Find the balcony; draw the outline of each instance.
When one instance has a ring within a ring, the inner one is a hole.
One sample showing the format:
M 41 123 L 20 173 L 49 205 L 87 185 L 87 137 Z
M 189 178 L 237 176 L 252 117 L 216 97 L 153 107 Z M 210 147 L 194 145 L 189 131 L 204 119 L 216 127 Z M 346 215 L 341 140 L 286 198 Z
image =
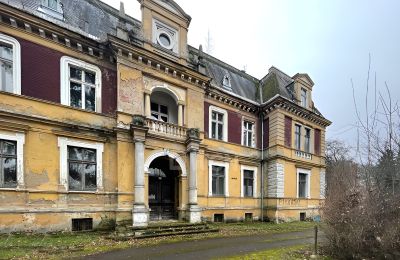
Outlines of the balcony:
M 298 157 L 309 160 L 312 160 L 312 154 L 297 150 L 295 150 L 295 153 L 294 151 L 296 157 Z
M 158 136 L 161 136 L 175 139 L 184 140 L 186 139 L 187 129 L 186 127 L 180 126 L 175 124 L 147 118 L 145 121 L 145 125 L 149 128 L 149 134 L 154 134 Z

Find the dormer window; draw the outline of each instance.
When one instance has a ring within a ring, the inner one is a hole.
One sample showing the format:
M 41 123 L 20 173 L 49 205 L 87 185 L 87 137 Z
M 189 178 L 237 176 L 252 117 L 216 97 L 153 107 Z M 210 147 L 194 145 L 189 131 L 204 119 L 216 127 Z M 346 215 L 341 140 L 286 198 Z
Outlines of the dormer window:
M 63 13 L 62 6 L 60 0 L 42 0 L 42 2 L 38 9 L 40 11 L 46 14 L 58 19 L 63 20 Z
M 301 88 L 301 106 L 306 107 L 307 107 L 307 90 L 303 88 Z
M 229 90 L 231 90 L 231 83 L 229 75 L 225 75 L 222 82 L 223 87 Z
M 175 53 L 178 54 L 179 47 L 178 40 L 178 34 L 177 30 L 159 21 L 155 20 L 153 20 L 153 43 L 154 45 L 162 47 L 162 48 Z

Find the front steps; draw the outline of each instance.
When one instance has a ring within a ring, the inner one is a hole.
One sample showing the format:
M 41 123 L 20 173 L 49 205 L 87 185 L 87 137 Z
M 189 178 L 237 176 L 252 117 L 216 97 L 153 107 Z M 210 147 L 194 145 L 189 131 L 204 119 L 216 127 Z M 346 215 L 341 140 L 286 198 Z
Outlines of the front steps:
M 145 238 L 167 236 L 171 236 L 193 234 L 207 233 L 214 232 L 218 232 L 219 230 L 214 228 L 210 228 L 207 224 L 203 223 L 199 223 L 193 224 L 194 223 L 171 222 L 154 222 L 150 223 L 148 227 L 127 227 L 123 229 L 119 228 L 116 232 L 114 239 L 119 240 L 126 240 L 132 238 Z

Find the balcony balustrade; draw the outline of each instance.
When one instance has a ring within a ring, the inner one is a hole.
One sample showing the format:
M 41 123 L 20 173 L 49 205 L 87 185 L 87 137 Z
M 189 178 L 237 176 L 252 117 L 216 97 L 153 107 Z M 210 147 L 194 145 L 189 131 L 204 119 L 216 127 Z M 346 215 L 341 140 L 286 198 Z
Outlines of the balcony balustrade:
M 308 160 L 312 160 L 312 155 L 310 153 L 302 152 L 304 151 L 295 150 L 295 155 L 298 157 L 303 158 Z
M 149 133 L 172 138 L 182 139 L 186 139 L 187 128 L 185 127 L 170 123 L 157 120 L 155 120 L 147 118 L 145 122 L 146 125 L 149 129 Z

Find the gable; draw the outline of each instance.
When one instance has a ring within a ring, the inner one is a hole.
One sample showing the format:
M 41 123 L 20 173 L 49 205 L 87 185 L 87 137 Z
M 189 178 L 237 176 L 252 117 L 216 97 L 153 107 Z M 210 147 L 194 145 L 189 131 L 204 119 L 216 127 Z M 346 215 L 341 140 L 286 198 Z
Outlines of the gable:
M 293 79 L 297 79 L 302 81 L 307 85 L 312 87 L 314 84 L 314 83 L 311 78 L 310 78 L 308 74 L 304 73 L 297 73 L 294 77 L 293 75 Z
M 191 18 L 188 14 L 186 14 L 183 10 L 177 3 L 172 0 L 153 0 L 153 2 L 154 2 L 160 6 L 183 18 L 189 22 L 190 22 Z

